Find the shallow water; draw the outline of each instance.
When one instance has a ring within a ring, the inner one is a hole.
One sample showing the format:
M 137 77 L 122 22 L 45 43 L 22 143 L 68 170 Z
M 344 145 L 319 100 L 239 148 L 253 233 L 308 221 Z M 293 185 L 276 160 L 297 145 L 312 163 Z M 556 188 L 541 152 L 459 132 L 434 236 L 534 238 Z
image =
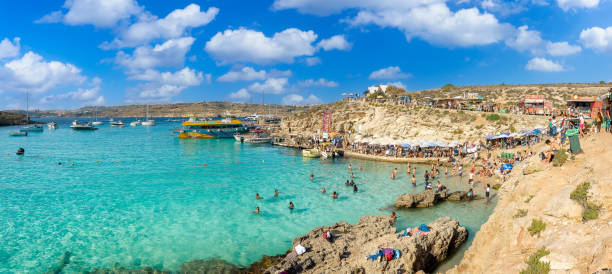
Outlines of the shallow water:
M 48 130 L 25 137 L 8 137 L 8 131 L 15 131 L 17 127 L 0 127 L 0 272 L 42 272 L 58 264 L 66 250 L 71 252 L 70 262 L 63 270 L 68 273 L 85 271 L 95 267 L 123 266 L 129 268 L 152 267 L 167 270 L 177 270 L 183 262 L 196 259 L 219 258 L 244 267 L 266 255 L 282 254 L 292 247 L 292 239 L 318 226 L 343 221 L 354 223 L 365 214 L 389 214 L 394 200 L 402 193 L 421 191 L 424 166 L 417 166 L 419 186 L 413 189 L 405 172 L 405 165 L 344 159 L 334 160 L 303 159 L 298 150 L 271 146 L 242 144 L 229 140 L 179 140 L 170 132 L 180 124 L 159 120 L 156 127 L 110 127 L 108 123 L 95 132 L 74 131 L 68 128 L 69 120 L 62 120 L 58 130 Z M 492 211 L 495 201 L 486 206 L 482 200 L 469 203 L 442 203 L 434 208 L 398 211 L 400 228 L 431 222 L 440 216 L 451 216 L 470 229 L 470 240 Z M 355 193 L 343 183 L 348 178 L 347 164 L 352 163 L 359 192 Z M 451 191 L 467 188 L 467 182 L 460 183 L 457 178 L 442 178 Z M 392 181 L 389 175 L 395 166 L 400 170 L 398 179 Z M 460 253 L 440 269 L 446 269 L 461 258 Z M 19 146 L 25 148 L 25 156 L 14 155 Z M 341 197 L 334 201 L 328 195 L 337 190 Z M 263 210 L 262 216 L 251 213 L 258 206 Z M 296 209 L 292 212 L 287 209 L 289 201 L 293 201 Z M 274 189 L 280 190 L 280 198 L 273 198 Z M 328 194 L 320 194 L 321 187 L 327 187 Z M 255 193 L 260 193 L 264 200 L 255 200 Z M 312 182 L 307 176 L 312 172 L 316 175 Z

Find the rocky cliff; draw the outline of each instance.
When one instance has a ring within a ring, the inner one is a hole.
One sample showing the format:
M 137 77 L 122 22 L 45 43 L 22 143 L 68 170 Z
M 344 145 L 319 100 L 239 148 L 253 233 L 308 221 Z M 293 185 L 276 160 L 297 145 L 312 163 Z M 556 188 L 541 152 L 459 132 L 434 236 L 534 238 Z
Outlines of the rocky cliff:
M 594 273 L 600 270 L 612 267 L 612 196 L 610 169 L 612 162 L 612 135 L 604 133 L 581 140 L 584 153 L 577 155 L 559 168 L 541 162 L 534 156 L 516 167 L 518 172 L 513 172 L 511 177 L 503 183 L 499 192 L 499 200 L 494 211 L 486 223 L 482 226 L 460 264 L 449 273 L 516 273 L 529 268 L 549 269 L 553 273 Z
M 398 238 L 396 232 L 396 228 L 392 226 L 389 216 L 364 216 L 357 224 L 352 225 L 342 222 L 329 226 L 318 227 L 304 235 L 294 239 L 293 246 L 301 245 L 306 248 L 306 252 L 300 256 L 293 252 L 284 257 L 279 263 L 267 269 L 266 273 L 394 273 L 413 273 L 421 270 L 430 272 L 453 251 L 467 240 L 468 234 L 466 228 L 461 226 L 458 222 L 447 217 L 441 218 L 429 224 L 431 231 L 428 235 L 417 235 Z M 394 248 L 400 251 L 402 257 L 389 261 L 372 261 L 365 257 L 380 248 Z M 322 237 L 323 233 L 328 230 L 333 233 L 333 241 L 328 241 Z

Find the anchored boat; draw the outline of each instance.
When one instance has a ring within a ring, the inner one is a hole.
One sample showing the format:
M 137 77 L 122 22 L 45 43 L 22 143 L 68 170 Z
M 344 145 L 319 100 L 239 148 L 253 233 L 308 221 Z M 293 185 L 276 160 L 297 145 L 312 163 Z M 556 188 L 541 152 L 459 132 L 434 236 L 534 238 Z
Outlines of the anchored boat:
M 182 139 L 203 139 L 226 138 L 233 138 L 237 134 L 242 134 L 248 132 L 248 128 L 239 120 L 234 120 L 225 119 L 221 120 L 214 120 L 206 121 L 190 120 L 182 123 L 183 128 L 179 131 L 178 137 Z
M 241 142 L 241 143 L 262 144 L 271 143 L 272 141 L 272 137 L 260 130 L 252 130 L 250 133 L 246 134 L 238 134 L 234 136 L 235 140 Z
M 70 127 L 74 130 L 96 130 L 99 129 L 95 127 L 90 123 L 81 123 L 76 120 L 74 120 Z
M 16 132 L 9 132 L 9 136 L 19 137 L 22 136 L 28 136 L 28 132 L 23 132 L 20 131 Z
M 302 150 L 302 153 L 303 157 L 310 158 L 316 158 L 321 157 L 321 154 L 319 150 L 315 148 L 311 149 L 306 149 Z
M 33 125 L 27 126 L 25 127 L 20 129 L 20 132 L 41 132 L 43 131 L 43 127 L 41 125 L 35 124 L 37 125 Z

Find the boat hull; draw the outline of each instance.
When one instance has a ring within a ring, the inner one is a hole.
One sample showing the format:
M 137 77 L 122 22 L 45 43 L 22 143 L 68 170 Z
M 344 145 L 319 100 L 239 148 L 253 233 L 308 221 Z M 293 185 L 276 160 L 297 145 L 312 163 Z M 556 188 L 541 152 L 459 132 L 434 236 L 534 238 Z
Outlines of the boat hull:
M 9 132 L 9 136 L 18 137 L 28 136 L 28 132 Z

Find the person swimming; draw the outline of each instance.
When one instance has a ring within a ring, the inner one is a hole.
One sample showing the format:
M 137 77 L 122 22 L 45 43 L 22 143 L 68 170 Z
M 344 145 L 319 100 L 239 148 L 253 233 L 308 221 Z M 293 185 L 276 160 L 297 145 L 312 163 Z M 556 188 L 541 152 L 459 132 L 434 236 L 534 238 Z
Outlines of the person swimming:
M 349 180 L 346 180 L 345 185 L 346 186 L 350 186 L 350 184 Z
M 356 184 L 354 182 L 351 178 L 350 184 L 351 186 Z
M 415 187 L 416 187 L 416 178 L 414 174 L 412 176 L 411 182 L 412 180 L 412 186 Z
M 398 171 L 396 167 L 392 172 L 391 177 L 392 180 L 394 180 Z
M 352 173 L 352 166 L 349 162 L 348 167 L 349 171 Z
M 358 188 L 356 184 L 353 184 L 353 192 L 358 192 Z
M 324 187 L 321 189 L 321 193 L 325 193 L 326 191 L 325 187 Z
M 313 180 L 314 178 L 314 173 L 311 173 L 310 176 L 310 180 Z
M 393 211 L 391 215 L 390 216 L 390 217 L 392 221 L 392 223 L 395 223 L 397 221 L 397 217 L 395 212 Z
M 264 198 L 260 196 L 259 193 L 256 193 L 256 197 L 255 197 L 257 200 L 262 199 Z
M 294 208 L 294 205 L 292 201 L 290 201 L 288 209 L 289 208 L 291 210 L 295 209 Z
M 337 199 L 339 195 L 338 193 L 334 191 L 330 196 L 334 199 Z
M 253 213 L 258 214 L 260 213 L 260 209 L 261 208 L 257 207 L 256 208 L 253 212 Z
M 274 197 L 277 198 L 279 194 L 279 193 L 278 189 L 275 189 L 274 193 Z

